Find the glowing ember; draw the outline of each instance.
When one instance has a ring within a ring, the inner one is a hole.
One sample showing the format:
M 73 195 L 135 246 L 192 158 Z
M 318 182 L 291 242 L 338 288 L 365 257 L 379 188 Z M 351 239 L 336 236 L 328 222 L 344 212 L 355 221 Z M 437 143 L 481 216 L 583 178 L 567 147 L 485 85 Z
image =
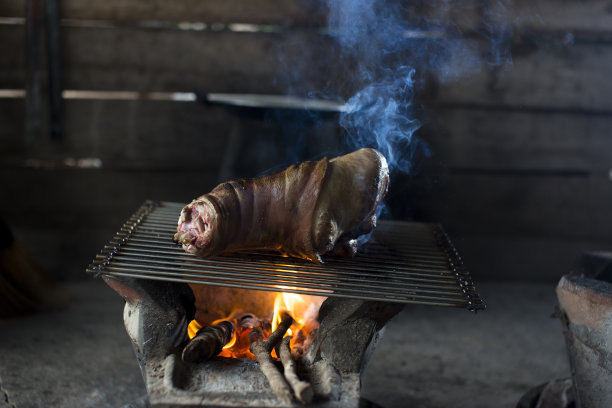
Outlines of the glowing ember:
M 255 357 L 249 350 L 251 343 L 265 339 L 275 330 L 281 319 L 281 312 L 286 311 L 296 320 L 287 332 L 285 336 L 292 336 L 291 347 L 297 357 L 301 356 L 307 350 L 319 325 L 317 318 L 319 309 L 325 297 L 302 295 L 281 292 L 276 295 L 272 316 L 260 317 L 237 310 L 233 312 L 227 317 L 213 321 L 210 325 L 216 324 L 222 321 L 229 321 L 233 324 L 235 329 L 232 339 L 223 348 L 219 356 L 237 358 L 255 359 Z M 192 340 L 203 326 L 196 320 L 192 320 L 188 326 L 188 338 Z

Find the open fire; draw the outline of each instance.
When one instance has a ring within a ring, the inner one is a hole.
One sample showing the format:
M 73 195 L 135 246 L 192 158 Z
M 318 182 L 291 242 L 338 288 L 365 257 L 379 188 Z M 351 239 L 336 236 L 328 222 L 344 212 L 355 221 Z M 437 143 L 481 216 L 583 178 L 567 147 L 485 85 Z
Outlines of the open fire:
M 197 317 L 188 324 L 187 329 L 189 340 L 182 350 L 181 357 L 185 363 L 204 363 L 216 356 L 234 359 L 257 360 L 261 370 L 279 400 L 288 403 L 296 400 L 302 403 L 310 403 L 315 395 L 310 382 L 299 379 L 296 361 L 302 359 L 315 338 L 319 324 L 319 310 L 326 297 L 279 292 L 274 294 L 258 291 L 236 291 L 230 290 L 225 293 L 232 295 L 236 302 L 228 302 L 225 296 L 208 298 L 198 301 L 196 295 L 196 304 L 205 304 L 213 310 L 203 313 L 199 313 L 201 321 Z M 224 313 L 215 309 L 224 307 L 223 301 L 226 307 L 231 304 L 232 312 L 207 324 L 205 316 Z M 193 293 L 198 294 L 219 292 L 213 288 L 199 285 L 192 285 Z M 255 299 L 254 304 L 260 304 L 260 311 L 256 313 L 244 305 Z M 274 362 L 279 359 L 283 367 L 283 373 L 279 372 Z M 266 299 L 274 299 L 272 308 L 266 307 Z M 291 290 L 291 287 L 279 286 L 278 289 Z
M 186 253 L 166 239 L 176 227 L 176 212 L 183 204 L 146 202 L 124 225 L 87 270 L 100 276 L 125 299 L 124 322 L 143 374 L 151 407 L 186 406 L 253 406 L 288 407 L 311 401 L 317 406 L 335 408 L 360 405 L 360 376 L 382 334 L 385 324 L 408 303 L 455 307 L 480 310 L 485 308 L 454 248 L 440 226 L 418 223 L 380 222 L 372 238 L 354 259 L 328 259 L 324 265 L 252 251 L 225 257 L 202 259 Z M 195 352 L 208 357 L 200 362 L 184 360 L 183 353 L 194 341 L 203 345 L 205 352 Z M 200 335 L 208 332 L 213 342 L 197 341 Z
M 204 327 L 215 326 L 222 322 L 230 322 L 232 329 L 231 338 L 218 355 L 222 357 L 256 359 L 255 355 L 248 350 L 254 341 L 262 341 L 268 338 L 277 328 L 281 322 L 283 313 L 287 313 L 293 318 L 293 322 L 283 337 L 291 336 L 290 347 L 294 358 L 301 358 L 308 349 L 319 326 L 318 317 L 318 312 L 321 305 L 326 298 L 319 296 L 301 295 L 292 293 L 280 292 L 275 294 L 273 308 L 267 315 L 259 316 L 250 311 L 246 311 L 242 305 L 236 304 L 232 312 L 227 316 L 208 323 L 193 319 L 188 326 L 188 335 L 190 340 L 194 339 L 199 331 Z M 272 356 L 277 357 L 274 350 Z

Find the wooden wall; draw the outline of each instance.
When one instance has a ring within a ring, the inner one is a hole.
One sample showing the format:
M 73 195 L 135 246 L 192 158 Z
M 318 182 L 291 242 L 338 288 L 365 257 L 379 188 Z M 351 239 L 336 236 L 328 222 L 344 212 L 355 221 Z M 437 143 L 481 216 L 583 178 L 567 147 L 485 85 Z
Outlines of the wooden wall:
M 438 178 L 421 186 L 432 193 L 419 204 L 420 212 L 441 219 L 457 238 L 457 244 L 467 260 L 476 260 L 479 275 L 512 278 L 553 279 L 567 271 L 583 250 L 611 250 L 612 166 L 612 83 L 607 79 L 612 71 L 612 10 L 606 1 L 558 1 L 513 1 L 512 66 L 508 69 L 492 69 L 448 86 L 440 86 L 433 97 L 435 113 L 423 136 L 430 141 L 433 154 L 430 163 L 438 169 Z
M 483 68 L 454 82 L 440 82 L 432 74 L 419 94 L 419 102 L 425 107 L 418 136 L 430 146 L 431 157 L 421 158 L 412 175 L 399 177 L 389 198 L 394 216 L 441 222 L 447 227 L 477 278 L 554 280 L 567 271 L 582 251 L 611 248 L 612 142 L 610 132 L 612 121 L 612 11 L 607 0 L 463 1 L 447 9 L 440 2 L 405 2 L 407 21 L 451 20 L 464 40 L 486 45 L 480 33 L 491 20 L 491 6 L 511 27 L 511 65 Z M 275 112 L 258 112 L 187 102 L 145 100 L 65 99 L 62 140 L 51 141 L 45 127 L 31 144 L 26 142 L 24 98 L 0 98 L 0 184 L 3 188 L 0 212 L 56 277 L 79 278 L 88 261 L 134 209 L 145 199 L 188 201 L 225 177 L 257 173 L 279 164 L 339 150 L 341 133 L 334 114 L 316 117 Z M 106 91 L 280 93 L 349 96 L 359 87 L 346 79 L 359 61 L 339 59 L 339 44 L 320 30 L 325 27 L 327 11 L 322 2 L 254 0 L 111 1 L 90 3 L 74 0 L 62 0 L 60 12 L 62 78 L 64 89 Z M 0 5 L 0 89 L 24 89 L 26 85 L 23 1 L 5 0 Z M 103 169 L 32 168 L 32 157 L 44 165 L 55 165 L 65 158 L 100 157 Z M 263 31 L 251 32 L 246 24 L 255 24 Z

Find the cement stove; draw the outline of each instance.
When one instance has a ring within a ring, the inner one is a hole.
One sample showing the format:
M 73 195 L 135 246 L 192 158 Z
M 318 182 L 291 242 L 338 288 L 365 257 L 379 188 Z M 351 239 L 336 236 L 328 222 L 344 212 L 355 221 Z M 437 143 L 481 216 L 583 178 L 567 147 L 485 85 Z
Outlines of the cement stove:
M 203 363 L 186 363 L 181 358 L 181 351 L 187 341 L 187 326 L 197 313 L 216 308 L 213 294 L 223 288 L 223 298 L 265 298 L 271 291 L 327 296 L 318 313 L 319 327 L 304 357 L 296 361 L 299 376 L 312 384 L 314 395 L 313 406 L 340 407 L 358 406 L 361 373 L 383 332 L 385 323 L 408 303 L 467 308 L 473 311 L 485 309 L 485 305 L 475 290 L 470 276 L 444 231 L 438 225 L 398 222 L 381 222 L 373 235 L 353 260 L 329 258 L 323 266 L 266 252 L 248 252 L 202 260 L 183 251 L 171 241 L 182 204 L 146 202 L 125 224 L 87 270 L 101 277 L 125 299 L 124 322 L 140 365 L 152 407 L 234 406 L 299 406 L 296 402 L 282 402 L 271 389 L 256 360 L 216 357 Z

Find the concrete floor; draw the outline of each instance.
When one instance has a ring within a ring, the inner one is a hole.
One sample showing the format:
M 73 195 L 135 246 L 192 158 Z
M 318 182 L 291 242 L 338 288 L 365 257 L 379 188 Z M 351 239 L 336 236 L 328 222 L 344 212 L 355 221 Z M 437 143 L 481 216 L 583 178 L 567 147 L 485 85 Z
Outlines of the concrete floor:
M 522 395 L 531 388 L 555 378 L 565 378 L 571 376 L 560 320 L 552 317 L 557 302 L 553 284 L 496 283 L 479 285 L 477 289 L 487 302 L 488 310 L 474 315 L 464 310 L 429 307 L 407 307 L 387 325 L 386 332 L 367 369 L 363 384 L 362 395 L 384 407 L 438 408 L 447 407 L 487 407 L 514 407 Z
M 554 378 L 567 378 L 570 374 L 560 322 L 551 317 L 556 303 L 553 284 L 491 283 L 477 287 L 489 306 L 487 311 L 475 315 L 466 311 L 445 308 L 408 306 L 387 325 L 385 334 L 365 372 L 362 396 L 384 407 L 514 407 L 523 393 L 535 386 Z M 139 370 L 122 322 L 123 300 L 99 280 L 68 284 L 65 288 L 74 296 L 70 306 L 63 310 L 46 312 L 17 319 L 0 320 L 0 408 L 51 407 L 120 407 L 140 398 L 145 392 Z

